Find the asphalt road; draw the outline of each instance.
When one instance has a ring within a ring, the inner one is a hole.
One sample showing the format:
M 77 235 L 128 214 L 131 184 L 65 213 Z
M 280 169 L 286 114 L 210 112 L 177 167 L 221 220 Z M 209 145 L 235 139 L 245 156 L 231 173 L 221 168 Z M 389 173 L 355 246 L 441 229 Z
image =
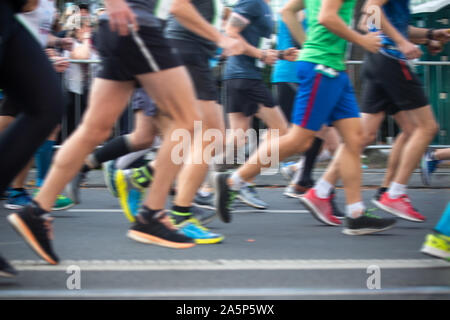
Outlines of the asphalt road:
M 450 263 L 427 256 L 419 252 L 425 236 L 435 225 L 450 196 L 450 189 L 411 189 L 410 194 L 414 204 L 428 219 L 425 223 L 415 223 L 399 220 L 396 227 L 383 233 L 364 236 L 348 236 L 341 233 L 342 228 L 320 225 L 297 200 L 282 197 L 283 188 L 259 188 L 260 195 L 271 205 L 268 210 L 260 211 L 236 203 L 232 224 L 225 224 L 216 219 L 207 227 L 226 236 L 223 243 L 215 245 L 201 245 L 185 250 L 169 249 L 135 242 L 125 237 L 129 224 L 119 209 L 118 201 L 103 188 L 87 188 L 82 190 L 82 204 L 64 212 L 55 213 L 55 236 L 54 247 L 62 262 L 57 266 L 50 266 L 41 261 L 12 230 L 5 220 L 8 210 L 0 208 L 0 218 L 5 222 L 0 225 L 0 252 L 21 272 L 15 279 L 0 279 L 0 299 L 18 298 L 101 299 L 339 299 L 450 299 Z M 375 190 L 364 190 L 363 194 L 367 205 Z M 344 208 L 343 191 L 338 189 L 338 205 Z

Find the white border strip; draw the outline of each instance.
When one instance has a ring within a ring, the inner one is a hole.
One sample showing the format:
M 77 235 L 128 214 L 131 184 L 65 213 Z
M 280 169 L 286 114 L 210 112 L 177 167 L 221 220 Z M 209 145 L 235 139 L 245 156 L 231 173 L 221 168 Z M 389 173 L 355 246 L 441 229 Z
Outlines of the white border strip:
M 77 266 L 83 271 L 169 271 L 173 270 L 184 271 L 206 271 L 225 270 L 229 271 L 238 270 L 331 270 L 366 269 L 373 264 L 383 269 L 409 269 L 450 268 L 450 263 L 443 260 L 433 259 L 366 259 L 362 260 L 342 259 L 324 259 L 320 260 L 308 259 L 288 259 L 274 260 L 252 259 L 237 260 L 233 259 L 218 259 L 216 260 L 65 260 L 57 265 L 50 265 L 40 260 L 14 260 L 10 262 L 18 271 L 66 271 L 69 266 Z
M 233 210 L 233 213 L 249 213 L 253 212 L 264 213 L 307 213 L 310 211 L 304 210 L 270 210 L 264 209 L 266 210 L 256 209 L 249 209 L 247 210 Z M 86 213 L 107 213 L 124 212 L 120 209 L 69 209 L 64 212 Z M 52 213 L 56 213 L 58 212 L 54 212 Z
M 427 287 L 417 287 L 391 288 L 374 290 L 353 288 L 331 289 L 308 289 L 286 288 L 232 288 L 228 289 L 218 288 L 179 290 L 162 290 L 122 289 L 93 290 L 89 289 L 75 290 L 10 290 L 0 291 L 0 299 L 32 298 L 37 299 L 68 298 L 102 299 L 109 298 L 126 299 L 134 298 L 149 299 L 153 298 L 180 299 L 184 300 L 192 298 L 204 298 L 211 300 L 222 298 L 257 298 L 272 297 L 276 298 L 291 297 L 304 297 L 308 299 L 315 297 L 357 296 L 361 297 L 368 296 L 399 295 L 403 296 L 414 295 L 445 295 L 450 297 L 450 287 L 446 286 L 431 286 Z

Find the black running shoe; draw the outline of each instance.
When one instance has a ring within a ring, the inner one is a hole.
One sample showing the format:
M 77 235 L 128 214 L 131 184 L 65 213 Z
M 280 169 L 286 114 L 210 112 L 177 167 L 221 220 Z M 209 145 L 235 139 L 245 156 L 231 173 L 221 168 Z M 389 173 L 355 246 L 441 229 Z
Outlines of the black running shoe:
M 138 242 L 172 248 L 181 249 L 189 248 L 195 246 L 195 244 L 192 239 L 185 236 L 179 233 L 177 228 L 174 227 L 168 215 L 163 210 L 155 214 L 151 221 L 146 221 L 139 213 L 136 219 L 136 223 L 129 229 L 127 236 L 132 239 Z
M 389 229 L 393 227 L 396 222 L 396 218 L 382 218 L 375 215 L 369 213 L 370 210 L 366 210 L 360 217 L 356 218 L 352 218 L 346 217 L 344 222 L 344 226 L 343 233 L 349 235 L 362 235 L 374 233 L 384 231 Z
M 34 203 L 32 203 L 16 213 L 13 213 L 7 216 L 8 222 L 12 225 L 15 230 L 26 242 L 35 253 L 49 263 L 54 265 L 58 263 L 59 260 L 52 248 L 51 241 L 53 238 L 52 218 L 50 218 L 48 214 L 38 215 L 44 211 Z
M 19 273 L 7 262 L 9 261 L 5 260 L 1 255 L 0 257 L 0 277 L 5 277 L 9 278 L 14 277 Z
M 227 179 L 229 178 L 230 174 L 226 173 L 217 173 L 214 180 L 215 184 L 215 201 L 216 211 L 219 217 L 223 222 L 227 223 L 231 222 L 231 218 L 230 207 L 233 201 L 237 197 L 238 192 L 230 189 L 227 183 Z
M 345 218 L 345 214 L 341 211 L 340 210 L 337 205 L 335 201 L 335 190 L 333 189 L 331 193 L 331 199 L 330 199 L 332 210 L 332 214 L 337 217 L 337 218 L 341 220 Z

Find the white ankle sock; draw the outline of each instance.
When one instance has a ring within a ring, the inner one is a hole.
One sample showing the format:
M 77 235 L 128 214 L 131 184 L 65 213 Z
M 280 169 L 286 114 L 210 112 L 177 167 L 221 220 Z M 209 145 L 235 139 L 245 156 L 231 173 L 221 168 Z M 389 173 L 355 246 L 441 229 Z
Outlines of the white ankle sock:
M 365 209 L 363 202 L 357 202 L 346 206 L 346 216 L 352 218 L 357 218 L 362 215 Z
M 233 173 L 230 178 L 231 182 L 231 184 L 230 188 L 235 191 L 238 191 L 247 184 L 246 183 L 243 179 L 242 181 L 242 179 L 237 172 L 237 171 Z
M 324 199 L 329 197 L 334 186 L 327 181 L 322 178 L 320 179 L 319 180 L 314 187 L 316 194 L 319 198 Z
M 402 195 L 406 194 L 407 185 L 396 183 L 397 182 L 392 182 L 388 190 L 388 194 L 391 199 L 396 199 L 400 197 Z

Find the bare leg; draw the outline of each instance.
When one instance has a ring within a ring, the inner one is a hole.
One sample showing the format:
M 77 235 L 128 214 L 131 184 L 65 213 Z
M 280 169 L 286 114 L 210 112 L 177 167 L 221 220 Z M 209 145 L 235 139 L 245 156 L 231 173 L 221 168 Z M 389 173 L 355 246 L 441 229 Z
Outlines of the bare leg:
M 194 93 L 194 90 L 188 74 L 184 67 L 177 67 L 156 73 L 137 76 L 148 95 L 152 97 L 160 109 L 168 114 L 172 119 L 170 126 L 157 155 L 154 179 L 145 201 L 145 205 L 152 210 L 158 210 L 164 208 L 170 187 L 176 176 L 181 168 L 181 164 L 175 163 L 172 158 L 172 149 L 180 142 L 172 138 L 172 134 L 176 129 L 188 133 L 191 138 L 191 145 L 193 141 L 194 122 L 202 120 Z
M 84 116 L 81 124 L 71 136 L 66 141 L 55 157 L 53 164 L 43 186 L 35 199 L 44 210 L 50 211 L 58 195 L 63 189 L 66 184 L 77 174 L 83 163 L 87 155 L 100 143 L 107 139 L 113 126 L 125 107 L 133 90 L 134 86 L 134 82 L 120 82 L 96 78 L 92 86 L 91 91 L 89 106 Z
M 450 160 L 450 148 L 445 148 L 447 149 L 439 149 L 435 151 L 434 155 L 436 160 Z
M 435 120 L 431 106 L 426 106 L 415 110 L 405 111 L 413 120 L 416 126 L 410 138 L 404 147 L 403 152 L 400 158 L 398 169 L 393 181 L 399 184 L 407 185 L 411 174 L 416 167 L 420 160 L 428 145 L 435 135 L 438 129 L 438 126 Z

